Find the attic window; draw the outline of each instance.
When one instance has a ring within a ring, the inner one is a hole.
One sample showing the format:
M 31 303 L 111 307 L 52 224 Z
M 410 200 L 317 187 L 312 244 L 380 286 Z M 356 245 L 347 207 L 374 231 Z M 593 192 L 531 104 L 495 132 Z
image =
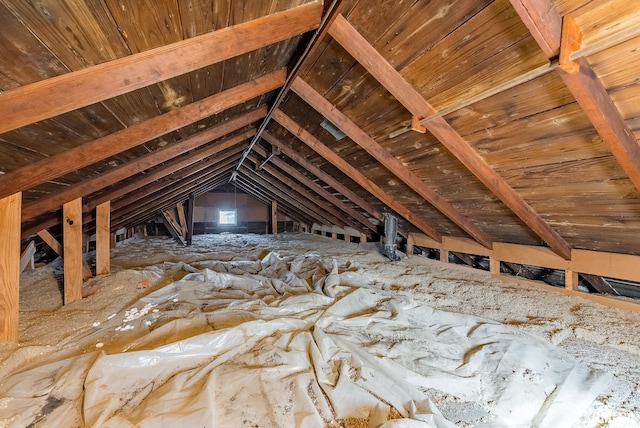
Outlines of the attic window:
M 233 210 L 219 210 L 219 225 L 237 225 L 237 212 L 234 208 Z
M 336 140 L 340 140 L 344 138 L 346 135 L 332 123 L 328 120 L 326 119 L 319 125 L 323 128 L 329 132 Z

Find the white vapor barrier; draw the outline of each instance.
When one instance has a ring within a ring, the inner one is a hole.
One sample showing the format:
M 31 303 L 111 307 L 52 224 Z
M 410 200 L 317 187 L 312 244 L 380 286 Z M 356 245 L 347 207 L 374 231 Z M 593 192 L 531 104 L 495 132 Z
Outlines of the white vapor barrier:
M 446 420 L 428 394 L 435 389 L 470 403 L 482 403 L 486 416 L 478 427 L 571 427 L 607 384 L 609 376 L 587 369 L 556 347 L 501 324 L 481 318 L 436 310 L 389 292 L 364 287 L 365 279 L 352 272 L 339 273 L 336 261 L 305 253 L 288 264 L 274 252 L 262 260 L 242 262 L 200 262 L 201 271 L 183 263 L 165 264 L 165 268 L 190 272 L 181 279 L 148 295 L 80 337 L 70 338 L 65 351 L 0 380 L 0 427 L 340 427 L 348 421 L 365 421 L 367 427 L 454 427 L 456 421 Z

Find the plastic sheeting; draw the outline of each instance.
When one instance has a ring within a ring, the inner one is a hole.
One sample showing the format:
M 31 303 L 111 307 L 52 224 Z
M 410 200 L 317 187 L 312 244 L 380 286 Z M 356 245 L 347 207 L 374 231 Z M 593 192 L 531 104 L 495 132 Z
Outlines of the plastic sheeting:
M 42 426 L 157 427 L 339 427 L 350 421 L 365 421 L 371 427 L 453 427 L 455 420 L 447 420 L 429 398 L 429 392 L 437 390 L 482 407 L 485 414 L 475 426 L 506 427 L 550 427 L 571 426 L 606 385 L 607 376 L 585 368 L 554 346 L 489 320 L 436 310 L 391 293 L 359 286 L 367 281 L 363 273 L 340 273 L 335 259 L 326 264 L 318 255 L 307 254 L 286 262 L 273 252 L 260 261 L 199 263 L 200 270 L 184 264 L 167 264 L 165 268 L 190 271 L 185 277 L 140 299 L 135 305 L 103 322 L 84 335 L 70 338 L 64 351 L 0 382 L 0 427 Z M 389 420 L 392 407 L 403 419 Z

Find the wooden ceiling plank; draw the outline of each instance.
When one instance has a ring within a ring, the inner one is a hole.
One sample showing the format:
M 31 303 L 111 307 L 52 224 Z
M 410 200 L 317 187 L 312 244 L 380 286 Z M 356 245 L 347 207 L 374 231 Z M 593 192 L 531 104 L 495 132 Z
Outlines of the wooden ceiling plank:
M 567 242 L 541 218 L 525 200 L 511 187 L 507 183 L 447 122 L 444 118 L 438 116 L 424 123 L 428 130 L 497 197 L 519 217 L 535 233 L 557 253 L 566 259 L 570 259 L 571 253 L 571 248 Z M 369 72 L 375 77 L 413 114 L 421 112 L 428 112 L 420 117 L 435 113 L 433 107 L 391 66 L 385 60 L 346 20 L 346 19 L 334 21 L 334 26 L 341 27 L 335 31 L 341 39 L 337 39 L 366 69 L 369 64 L 376 63 Z M 408 91 L 414 94 L 409 96 L 398 91 Z M 406 104 L 409 100 L 416 103 L 415 105 Z M 377 63 L 386 63 L 386 67 Z
M 285 11 L 188 39 L 34 83 L 0 93 L 0 134 L 17 128 L 157 83 L 254 50 L 317 28 L 321 24 L 322 2 L 313 2 Z
M 409 209 L 400 203 L 334 152 L 284 113 L 279 109 L 274 111 L 273 118 L 281 125 L 333 165 L 341 170 L 362 187 L 386 205 L 430 237 L 440 243 L 443 235 L 433 226 L 416 215 Z
M 266 115 L 266 107 L 249 113 L 202 132 L 179 142 L 154 151 L 124 164 L 65 188 L 60 191 L 38 199 L 24 206 L 22 213 L 22 221 L 28 220 L 46 212 L 57 208 L 74 199 L 88 195 L 118 182 L 196 148 L 207 144 L 212 141 L 254 122 Z M 238 135 L 193 154 L 188 157 L 194 162 L 199 159 L 196 155 L 204 157 L 223 150 L 255 135 L 255 130 L 249 130 Z
M 98 139 L 10 172 L 0 177 L 0 198 L 38 185 L 112 156 L 150 140 L 239 104 L 282 86 L 285 80 L 286 70 L 279 70 L 252 81 L 224 91 L 202 100 Z
M 545 27 L 547 21 L 538 15 L 521 14 L 521 10 L 531 2 L 536 3 L 539 10 L 546 10 L 545 18 L 554 15 L 553 22 L 561 20 L 563 25 L 559 28 L 555 28 L 546 37 L 547 43 L 560 48 L 560 60 L 565 59 L 558 71 L 563 81 L 574 97 L 618 162 L 635 186 L 636 190 L 640 191 L 640 146 L 631 129 L 622 116 L 604 86 L 587 60 L 583 57 L 579 57 L 575 55 L 580 49 L 580 32 L 571 16 L 565 16 L 563 20 L 550 0 L 510 0 L 516 10 L 525 24 L 534 26 L 534 30 Z
M 366 133 L 300 78 L 296 78 L 291 87 L 294 92 L 339 128 L 357 144 L 370 154 L 396 176 L 467 233 L 485 247 L 492 248 L 492 239 L 464 216 L 459 211 L 443 198 Z M 419 94 L 415 90 L 413 94 Z

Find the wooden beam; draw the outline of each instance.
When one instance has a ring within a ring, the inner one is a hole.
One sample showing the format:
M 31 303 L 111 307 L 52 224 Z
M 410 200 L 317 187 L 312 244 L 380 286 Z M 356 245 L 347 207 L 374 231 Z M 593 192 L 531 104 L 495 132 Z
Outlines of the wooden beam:
M 539 216 L 533 209 L 466 141 L 447 123 L 445 119 L 436 115 L 434 118 L 424 123 L 428 130 L 470 171 L 497 197 L 519 217 L 524 223 L 556 252 L 566 259 L 570 259 L 571 249 L 568 243 Z M 333 25 L 336 29 L 334 38 L 388 90 L 414 115 L 420 117 L 425 117 L 436 113 L 432 106 L 374 49 L 345 19 L 336 19 Z
M 63 247 L 48 230 L 44 229 L 38 231 L 37 234 L 54 252 L 60 256 L 64 255 L 63 254 Z
M 282 191 L 289 188 L 289 193 L 302 203 L 313 208 L 333 223 L 338 223 L 342 225 L 354 225 L 351 221 L 346 218 L 345 213 L 317 198 L 317 194 L 315 194 L 280 172 L 273 168 L 266 167 L 260 172 L 255 173 L 262 176 L 266 173 L 276 180 L 269 180 L 272 184 L 279 183 Z M 248 157 L 254 162 L 255 156 L 251 155 Z
M 359 212 L 347 205 L 334 195 L 284 161 L 278 158 L 272 158 L 271 162 L 275 166 L 309 189 L 344 213 L 371 230 L 377 233 L 377 228 L 369 219 Z M 263 169 L 271 173 L 275 172 L 272 168 L 263 164 Z M 261 148 L 254 146 L 254 152 L 261 154 Z
M 271 181 L 262 177 L 255 172 L 250 170 L 243 166 L 238 172 L 242 172 L 254 182 L 264 189 L 266 189 L 274 195 L 277 195 L 279 199 L 287 201 L 293 206 L 303 211 L 308 211 L 313 218 L 318 222 L 324 224 L 330 224 L 341 221 L 336 216 L 321 209 L 313 202 L 293 193 L 291 188 L 280 182 Z
M 581 69 L 578 73 L 572 74 L 560 71 L 560 75 L 578 103 L 589 119 L 617 161 L 635 186 L 636 190 L 640 191 L 640 146 L 631 129 L 622 116 L 604 87 L 587 61 L 583 57 L 576 60 Z
M 403 182 L 426 200 L 449 219 L 480 243 L 488 248 L 492 247 L 492 240 L 490 236 L 481 230 L 416 175 L 407 168 L 397 159 L 361 129 L 345 115 L 336 108 L 310 86 L 300 78 L 296 78 L 292 85 L 292 90 L 310 105 L 335 125 Z
M 600 276 L 583 273 L 582 272 L 581 276 L 600 293 L 604 294 L 619 295 L 619 293 L 611 285 L 607 280 Z
M 64 304 L 66 305 L 82 298 L 83 268 L 82 237 L 82 200 L 79 198 L 63 205 L 63 240 L 64 248 L 63 252 L 64 256 Z
M 277 203 L 274 199 L 271 203 L 271 215 L 272 225 L 273 237 L 275 240 L 278 236 L 278 232 L 277 228 L 278 228 L 277 206 Z
M 427 222 L 417 216 L 409 209 L 397 201 L 338 155 L 290 118 L 285 113 L 280 110 L 276 110 L 272 117 L 285 128 L 332 164 L 341 170 L 362 187 L 377 198 L 382 202 L 432 238 L 438 241 L 442 241 L 442 235 L 437 229 Z
M 4 132 L 86 106 L 162 81 L 169 79 L 304 33 L 319 26 L 323 7 L 321 2 L 313 2 L 281 12 L 153 49 L 10 90 L 0 94 L 0 134 Z
M 20 257 L 20 272 L 22 272 L 29 267 L 32 271 L 34 268 L 34 257 L 36 250 L 35 241 L 31 240 L 25 249 Z
M 194 225 L 195 203 L 195 194 L 191 193 L 187 202 L 187 235 L 186 240 L 188 246 L 192 245 L 193 239 Z
M 111 207 L 110 200 L 101 204 L 96 207 L 96 275 L 105 275 L 110 273 L 110 233 L 111 227 L 110 223 Z
M 22 194 L 18 192 L 10 196 L 0 199 L 0 342 L 16 342 L 18 338 L 19 294 L 20 266 L 20 242 L 21 234 L 20 230 L 21 204 Z
M 523 22 L 545 54 L 550 58 L 556 57 L 559 53 L 560 45 L 560 37 L 562 29 L 562 19 L 549 0 L 510 0 L 511 4 L 518 14 Z
M 19 168 L 0 177 L 0 197 L 33 187 L 102 160 L 170 132 L 215 114 L 282 86 L 287 72 L 283 69 L 227 90 L 138 124 L 66 151 Z
M 59 191 L 38 199 L 25 205 L 22 212 L 22 222 L 52 210 L 56 209 L 71 200 L 88 195 L 155 166 L 168 161 L 175 157 L 207 144 L 212 141 L 239 129 L 263 117 L 266 113 L 266 108 L 261 108 L 235 118 L 178 142 L 138 157 L 133 160 L 74 184 Z M 199 150 L 178 161 L 183 164 L 187 158 L 194 162 L 203 157 L 208 156 L 235 144 L 254 135 L 256 129 L 243 132 L 238 136 Z M 101 202 L 115 198 L 111 197 Z
M 106 200 L 116 199 L 131 192 L 136 191 L 149 184 L 158 181 L 158 184 L 162 184 L 161 179 L 173 181 L 178 180 L 190 175 L 195 174 L 209 166 L 209 162 L 214 162 L 218 163 L 232 155 L 240 152 L 246 148 L 246 144 L 241 144 L 231 150 L 229 147 L 237 144 L 243 140 L 245 135 L 244 133 L 239 136 L 233 137 L 218 144 L 194 152 L 188 155 L 167 163 L 160 168 L 146 173 L 122 185 L 120 185 L 111 190 L 106 191 L 90 199 L 84 206 L 85 212 L 89 211 L 102 202 Z M 220 154 L 220 157 L 213 158 L 212 156 Z
M 368 213 L 374 218 L 381 222 L 383 221 L 383 214 L 371 204 L 353 191 L 330 175 L 319 168 L 292 149 L 285 145 L 275 137 L 267 131 L 263 131 L 262 137 L 271 144 L 276 146 L 289 158 L 316 177 L 334 189 L 355 204 Z M 407 236 L 405 231 L 404 236 Z
M 622 116 L 591 66 L 585 58 L 576 56 L 580 49 L 580 32 L 571 16 L 566 16 L 562 19 L 551 0 L 510 0 L 522 19 L 535 37 L 535 33 L 543 31 L 550 19 L 554 21 L 553 31 L 548 32 L 546 39 L 548 44 L 561 48 L 560 53 L 561 65 L 558 71 L 563 81 L 591 122 L 622 168 L 635 186 L 636 190 L 640 191 L 640 146 L 631 129 Z M 544 16 L 523 13 L 523 9 L 532 3 L 536 3 L 536 10 L 545 10 Z M 557 21 L 561 21 L 562 25 L 558 28 Z

